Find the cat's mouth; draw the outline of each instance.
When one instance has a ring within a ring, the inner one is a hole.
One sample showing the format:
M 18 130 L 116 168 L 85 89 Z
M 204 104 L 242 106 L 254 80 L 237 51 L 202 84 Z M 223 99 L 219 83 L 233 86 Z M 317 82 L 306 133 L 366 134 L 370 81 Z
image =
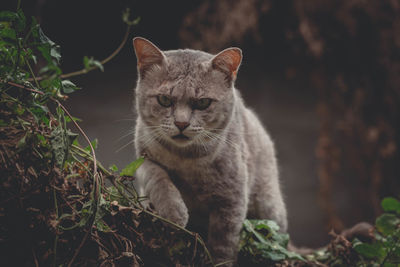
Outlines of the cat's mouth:
M 181 133 L 180 134 L 173 136 L 172 135 L 172 139 L 182 141 L 186 141 L 191 139 L 187 136 Z

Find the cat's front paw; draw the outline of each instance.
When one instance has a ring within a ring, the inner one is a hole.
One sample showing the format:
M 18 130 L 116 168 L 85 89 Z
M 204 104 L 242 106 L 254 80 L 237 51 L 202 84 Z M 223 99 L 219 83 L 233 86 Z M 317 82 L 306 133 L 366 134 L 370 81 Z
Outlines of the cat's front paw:
M 180 226 L 184 227 L 187 225 L 189 218 L 187 207 L 182 203 L 176 202 L 178 203 L 171 203 L 170 205 L 163 207 L 163 209 L 158 210 L 159 215 L 168 220 L 179 225 Z

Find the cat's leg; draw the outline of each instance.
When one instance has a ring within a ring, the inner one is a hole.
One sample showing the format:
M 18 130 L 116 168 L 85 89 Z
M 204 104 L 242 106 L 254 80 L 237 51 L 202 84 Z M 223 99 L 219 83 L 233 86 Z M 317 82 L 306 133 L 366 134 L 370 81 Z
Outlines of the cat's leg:
M 224 196 L 214 204 L 209 216 L 208 242 L 207 243 L 216 264 L 226 262 L 223 266 L 226 267 L 234 265 L 236 261 L 239 243 L 239 236 L 242 225 L 245 218 L 247 209 L 246 208 L 247 202 L 244 196 L 235 195 L 235 198 L 229 199 L 224 198 Z
M 280 188 L 279 183 L 276 179 L 270 178 L 258 182 L 258 186 L 254 188 L 258 191 L 252 196 L 256 199 L 252 199 L 251 202 L 255 204 L 256 210 L 255 214 L 252 217 L 259 219 L 267 219 L 274 220 L 280 227 L 280 232 L 286 232 L 288 226 L 287 217 L 287 213 L 283 198 L 281 192 Z M 249 207 L 249 209 L 253 209 L 255 207 Z
M 139 182 L 140 194 L 148 197 L 150 202 L 154 207 L 157 213 L 163 217 L 181 226 L 186 226 L 189 217 L 187 208 L 180 193 L 171 180 L 167 172 L 157 164 L 147 160 L 139 167 L 136 173 Z

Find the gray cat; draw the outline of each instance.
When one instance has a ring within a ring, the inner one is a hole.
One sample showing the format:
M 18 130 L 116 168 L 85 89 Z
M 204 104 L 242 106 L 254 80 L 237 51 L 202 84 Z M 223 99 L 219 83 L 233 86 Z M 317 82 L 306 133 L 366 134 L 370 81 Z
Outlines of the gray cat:
M 186 49 L 182 50 L 162 51 L 149 41 L 143 38 L 135 38 L 133 42 L 136 55 L 139 75 L 136 90 L 136 105 L 138 116 L 136 124 L 135 143 L 137 156 L 147 154 L 147 159 L 137 171 L 141 194 L 147 196 L 157 212 L 162 216 L 182 226 L 188 226 L 206 234 L 207 244 L 216 262 L 228 262 L 223 266 L 232 266 L 236 259 L 240 231 L 245 218 L 262 218 L 275 220 L 280 226 L 282 231 L 286 231 L 287 227 L 286 211 L 279 184 L 277 166 L 273 143 L 254 113 L 245 107 L 243 100 L 234 85 L 238 69 L 242 59 L 242 51 L 238 48 L 229 48 L 215 55 L 200 51 Z

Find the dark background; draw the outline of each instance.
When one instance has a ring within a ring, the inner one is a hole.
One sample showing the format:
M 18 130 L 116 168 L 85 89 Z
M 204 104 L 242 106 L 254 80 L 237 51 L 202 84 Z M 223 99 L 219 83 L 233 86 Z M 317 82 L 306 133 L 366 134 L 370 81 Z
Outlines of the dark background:
M 66 103 L 73 115 L 83 119 L 81 125 L 90 137 L 99 139 L 97 157 L 107 166 L 114 163 L 120 168 L 134 159 L 132 132 L 134 124 L 133 94 L 136 78 L 136 61 L 131 42 L 134 36 L 146 37 L 162 49 L 193 48 L 215 53 L 230 46 L 242 47 L 244 55 L 236 86 L 242 93 L 248 105 L 255 110 L 275 141 L 281 173 L 282 186 L 288 207 L 290 234 L 296 244 L 317 247 L 329 241 L 328 231 L 332 228 L 339 231 L 361 221 L 372 221 L 381 211 L 378 203 L 383 196 L 399 195 L 399 162 L 400 94 L 399 90 L 400 2 L 395 0 L 335 0 L 327 1 L 309 0 L 287 1 L 276 0 L 202 1 L 130 1 L 24 0 L 21 5 L 27 15 L 37 17 L 46 35 L 61 46 L 64 73 L 82 69 L 82 56 L 92 56 L 99 61 L 112 53 L 122 40 L 126 27 L 120 17 L 126 7 L 131 7 L 131 18 L 141 17 L 140 23 L 134 27 L 127 43 L 120 53 L 106 65 L 104 73 L 98 70 L 70 79 L 83 89 L 73 94 Z M 2 9 L 15 10 L 17 0 L 2 2 Z

